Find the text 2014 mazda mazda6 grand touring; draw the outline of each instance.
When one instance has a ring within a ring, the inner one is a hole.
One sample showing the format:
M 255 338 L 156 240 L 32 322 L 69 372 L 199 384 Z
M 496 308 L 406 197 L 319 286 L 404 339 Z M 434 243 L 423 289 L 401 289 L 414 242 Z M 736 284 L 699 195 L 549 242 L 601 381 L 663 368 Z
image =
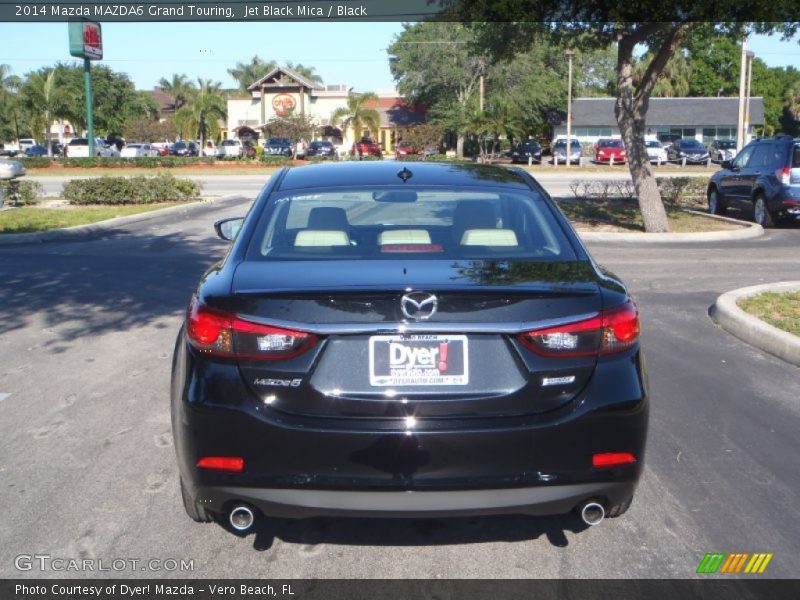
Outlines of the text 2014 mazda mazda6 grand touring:
M 488 167 L 417 163 L 404 168 L 392 161 L 317 165 L 280 171 L 271 178 L 245 218 L 217 222 L 218 234 L 234 241 L 225 260 L 206 271 L 192 299 L 174 351 L 172 385 L 172 419 L 186 512 L 196 521 L 220 520 L 243 532 L 260 516 L 298 517 L 336 515 L 409 517 L 507 513 L 546 515 L 577 511 L 589 525 L 622 514 L 630 505 L 643 464 L 648 417 L 647 382 L 640 348 L 638 311 L 622 283 L 594 263 L 567 221 L 541 187 L 524 171 Z

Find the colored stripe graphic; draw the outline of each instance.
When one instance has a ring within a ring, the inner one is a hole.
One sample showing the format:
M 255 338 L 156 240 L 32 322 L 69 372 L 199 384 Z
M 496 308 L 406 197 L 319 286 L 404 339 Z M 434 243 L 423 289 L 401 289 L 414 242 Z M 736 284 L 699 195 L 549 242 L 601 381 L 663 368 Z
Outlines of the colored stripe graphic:
M 703 573 L 707 574 L 716 573 L 726 556 L 726 553 L 707 553 L 704 557 L 697 569 L 696 573 Z

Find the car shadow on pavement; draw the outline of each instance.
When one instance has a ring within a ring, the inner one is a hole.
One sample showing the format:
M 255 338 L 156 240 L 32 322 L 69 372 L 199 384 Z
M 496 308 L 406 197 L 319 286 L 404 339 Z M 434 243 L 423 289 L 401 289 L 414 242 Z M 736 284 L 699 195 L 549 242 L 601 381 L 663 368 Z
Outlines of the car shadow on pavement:
M 386 518 L 362 519 L 354 518 L 258 519 L 250 532 L 244 533 L 237 532 L 226 525 L 221 525 L 232 534 L 243 538 L 252 537 L 253 548 L 258 551 L 270 550 L 277 538 L 286 543 L 298 544 L 310 552 L 318 544 L 373 546 L 412 546 L 468 544 L 492 542 L 516 542 L 534 540 L 544 536 L 554 547 L 567 547 L 569 543 L 566 532 L 579 533 L 589 528 L 576 514 L 539 517 L 520 515 L 507 515 L 468 517 L 391 519 Z

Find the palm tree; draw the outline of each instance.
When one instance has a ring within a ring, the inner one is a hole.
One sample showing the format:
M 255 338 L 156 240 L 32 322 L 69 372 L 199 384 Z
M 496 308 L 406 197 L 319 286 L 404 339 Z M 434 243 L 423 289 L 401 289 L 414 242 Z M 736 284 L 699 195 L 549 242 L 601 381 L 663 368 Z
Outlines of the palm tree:
M 18 140 L 20 136 L 19 131 L 20 108 L 19 99 L 17 93 L 21 84 L 20 78 L 11 74 L 11 67 L 6 64 L 0 64 L 0 115 L 13 120 L 15 136 Z
M 215 136 L 219 129 L 219 120 L 227 117 L 227 105 L 225 96 L 221 89 L 221 83 L 206 79 L 198 78 L 198 86 L 187 105 L 176 113 L 176 122 L 181 122 L 199 137 L 201 149 L 205 146 L 206 139 Z
M 159 89 L 173 99 L 173 106 L 176 111 L 180 108 L 185 105 L 194 89 L 194 86 L 185 74 L 173 74 L 171 80 L 165 78 L 161 78 L 158 85 Z
M 331 123 L 342 121 L 341 129 L 344 135 L 352 127 L 354 136 L 356 156 L 359 153 L 357 144 L 361 139 L 365 128 L 376 136 L 380 125 L 380 116 L 376 110 L 365 106 L 367 102 L 378 102 L 378 96 L 372 92 L 366 92 L 362 94 L 354 94 L 348 97 L 347 106 L 336 109 L 331 116 Z
M 652 97 L 680 97 L 689 95 L 692 74 L 692 68 L 683 53 L 678 52 L 668 61 L 657 81 L 652 93 Z M 637 83 L 643 78 L 647 66 L 653 61 L 653 55 L 648 52 L 636 63 L 634 79 Z
M 295 71 L 310 81 L 321 84 L 323 83 L 323 79 L 316 71 L 315 67 L 310 66 L 306 66 L 300 63 L 294 64 L 291 61 L 286 63 L 286 67 Z
M 21 89 L 21 94 L 26 105 L 35 116 L 34 121 L 37 126 L 34 131 L 42 127 L 45 132 L 45 139 L 48 156 L 52 156 L 51 137 L 50 127 L 54 118 L 63 116 L 67 104 L 57 85 L 55 69 L 45 69 L 37 72 L 29 73 Z
M 246 93 L 249 86 L 275 68 L 278 64 L 274 61 L 265 61 L 256 55 L 247 63 L 237 62 L 234 68 L 228 69 L 228 73 L 239 83 L 239 91 Z

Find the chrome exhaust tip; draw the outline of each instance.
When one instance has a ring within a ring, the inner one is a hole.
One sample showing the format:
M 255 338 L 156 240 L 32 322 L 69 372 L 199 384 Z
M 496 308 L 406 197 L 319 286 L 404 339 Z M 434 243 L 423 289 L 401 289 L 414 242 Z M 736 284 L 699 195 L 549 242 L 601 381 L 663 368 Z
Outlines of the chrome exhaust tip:
M 596 525 L 603 521 L 605 514 L 604 508 L 601 504 L 594 502 L 588 502 L 581 508 L 581 517 L 584 523 L 590 526 Z
M 232 528 L 240 532 L 246 532 L 251 528 L 254 522 L 255 518 L 253 511 L 247 505 L 236 505 L 231 511 L 229 517 L 229 521 Z

